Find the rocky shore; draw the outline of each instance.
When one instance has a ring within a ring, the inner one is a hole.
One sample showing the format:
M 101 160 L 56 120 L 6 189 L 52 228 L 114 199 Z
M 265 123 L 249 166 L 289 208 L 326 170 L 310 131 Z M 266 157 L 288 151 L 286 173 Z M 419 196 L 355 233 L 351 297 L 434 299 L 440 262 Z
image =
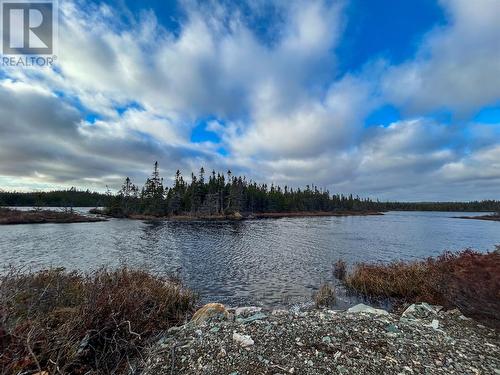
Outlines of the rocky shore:
M 493 221 L 500 221 L 500 214 L 493 214 L 489 215 L 473 216 L 463 216 L 457 217 L 455 218 L 464 219 L 480 220 Z
M 400 315 L 358 304 L 346 311 L 321 310 L 305 311 L 286 310 L 264 311 L 255 307 L 228 309 L 219 304 L 209 304 L 197 312 L 188 324 L 170 329 L 148 350 L 147 365 L 142 371 L 146 374 L 221 374 L 230 375 L 263 374 L 500 374 L 500 342 L 498 332 L 464 316 L 457 310 L 445 311 L 439 307 L 423 303 L 410 306 Z
M 29 224 L 37 224 L 58 223 L 62 224 L 95 222 L 108 221 L 104 218 L 94 217 L 82 215 L 73 211 L 61 212 L 63 211 L 45 210 L 36 210 L 24 211 L 0 207 L 0 225 Z

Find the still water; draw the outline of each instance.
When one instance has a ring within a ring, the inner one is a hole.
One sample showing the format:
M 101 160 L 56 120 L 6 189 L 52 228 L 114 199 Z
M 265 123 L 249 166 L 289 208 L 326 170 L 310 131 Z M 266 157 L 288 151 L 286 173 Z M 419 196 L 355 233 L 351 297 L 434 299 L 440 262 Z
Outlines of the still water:
M 62 266 L 70 269 L 91 270 L 104 265 L 112 267 L 121 264 L 144 267 L 159 273 L 179 273 L 187 285 L 199 292 L 204 301 L 216 301 L 234 305 L 250 304 L 268 306 L 278 306 L 310 300 L 315 289 L 324 281 L 333 281 L 332 265 L 339 257 L 351 264 L 360 261 L 379 261 L 386 262 L 399 259 L 418 259 L 439 254 L 445 250 L 458 250 L 470 247 L 483 251 L 493 250 L 495 244 L 500 244 L 500 223 L 476 220 L 466 220 L 451 218 L 462 214 L 445 212 L 390 212 L 382 216 L 290 218 L 234 222 L 169 222 L 153 223 L 115 219 L 108 222 L 69 224 L 18 225 L 0 226 L 0 266 L 19 265 L 35 269 L 51 266 Z M 351 303 L 346 296 L 342 296 L 340 305 Z

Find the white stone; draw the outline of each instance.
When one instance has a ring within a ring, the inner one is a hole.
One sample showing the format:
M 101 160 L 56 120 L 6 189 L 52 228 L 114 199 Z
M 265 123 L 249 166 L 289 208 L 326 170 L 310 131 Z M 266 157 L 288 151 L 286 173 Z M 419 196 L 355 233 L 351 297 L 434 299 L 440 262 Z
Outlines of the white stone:
M 373 307 L 363 304 L 359 304 L 352 307 L 347 310 L 348 313 L 366 313 L 380 315 L 389 315 L 389 314 L 386 310 L 373 308 Z
M 234 341 L 244 348 L 254 345 L 254 341 L 250 336 L 246 335 L 242 335 L 236 332 L 234 332 L 233 335 L 233 341 Z

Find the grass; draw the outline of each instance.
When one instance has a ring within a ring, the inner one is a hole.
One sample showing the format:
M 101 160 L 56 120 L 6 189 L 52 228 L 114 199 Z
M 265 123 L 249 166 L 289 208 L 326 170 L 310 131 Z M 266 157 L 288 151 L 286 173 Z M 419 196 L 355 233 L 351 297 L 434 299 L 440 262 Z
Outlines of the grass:
M 333 305 L 335 302 L 336 297 L 335 292 L 335 291 L 330 284 L 326 283 L 325 283 L 320 286 L 320 287 L 318 291 L 314 296 L 314 301 L 317 309 L 318 308 L 329 307 Z
M 499 322 L 500 300 L 500 251 L 484 254 L 469 249 L 458 253 L 447 252 L 435 258 L 430 258 L 422 261 L 406 262 L 395 262 L 388 264 L 374 264 L 362 263 L 356 264 L 352 272 L 346 276 L 345 283 L 348 288 L 369 297 L 390 298 L 410 303 L 419 302 L 426 302 L 451 308 L 455 307 L 460 309 L 465 314 L 482 320 Z
M 335 278 L 341 281 L 345 281 L 345 279 L 347 275 L 347 263 L 341 259 L 339 259 L 334 265 L 334 274 Z
M 195 307 L 196 296 L 182 286 L 178 280 L 153 275 L 144 271 L 123 268 L 116 270 L 103 269 L 87 274 L 56 269 L 27 273 L 12 269 L 0 279 L 0 374 L 32 373 L 45 371 L 49 374 L 106 374 L 127 372 L 136 363 L 140 362 L 142 352 L 150 340 L 160 332 L 183 322 Z

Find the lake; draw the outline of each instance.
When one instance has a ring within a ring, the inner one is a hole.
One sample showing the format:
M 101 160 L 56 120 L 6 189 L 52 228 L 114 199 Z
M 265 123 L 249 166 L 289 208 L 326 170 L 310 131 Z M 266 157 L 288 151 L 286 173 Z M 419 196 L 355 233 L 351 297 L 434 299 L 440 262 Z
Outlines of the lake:
M 341 257 L 350 264 L 361 261 L 378 261 L 387 262 L 399 259 L 419 259 L 440 254 L 445 250 L 458 250 L 470 247 L 483 251 L 493 250 L 495 244 L 500 244 L 500 223 L 477 220 L 465 220 L 453 218 L 464 213 L 436 212 L 390 212 L 381 216 L 326 217 L 292 218 L 253 220 L 237 222 L 169 222 L 151 223 L 129 220 L 113 219 L 108 222 L 91 223 L 0 226 L 0 266 L 15 265 L 38 269 L 50 266 L 62 266 L 70 269 L 91 270 L 104 265 L 112 267 L 121 264 L 144 267 L 150 270 L 166 274 L 179 273 L 186 284 L 200 293 L 204 301 L 215 301 L 235 305 L 280 306 L 309 301 L 314 291 L 323 281 L 333 281 L 332 264 Z M 354 303 L 353 298 L 340 293 L 339 308 Z

